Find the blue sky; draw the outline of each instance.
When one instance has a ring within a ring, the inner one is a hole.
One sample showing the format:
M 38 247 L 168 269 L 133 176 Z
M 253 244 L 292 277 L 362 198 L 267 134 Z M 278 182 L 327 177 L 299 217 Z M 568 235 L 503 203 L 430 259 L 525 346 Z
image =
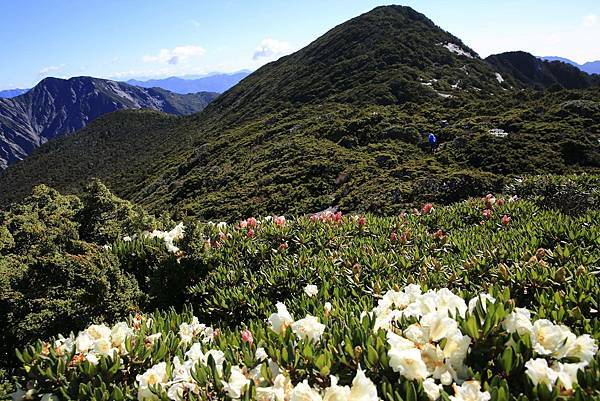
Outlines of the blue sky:
M 213 71 L 231 72 L 243 69 L 254 69 L 265 63 L 304 46 L 337 24 L 387 2 L 367 0 L 313 0 L 291 1 L 261 0 L 162 1 L 156 0 L 0 0 L 0 89 L 32 86 L 45 76 L 67 77 L 81 75 L 121 79 L 209 73 Z M 600 0 L 545 1 L 503 1 L 417 0 L 402 2 L 424 13 L 440 26 L 459 37 L 482 56 L 503 51 L 521 49 L 540 55 L 559 55 L 581 62 L 600 59 Z

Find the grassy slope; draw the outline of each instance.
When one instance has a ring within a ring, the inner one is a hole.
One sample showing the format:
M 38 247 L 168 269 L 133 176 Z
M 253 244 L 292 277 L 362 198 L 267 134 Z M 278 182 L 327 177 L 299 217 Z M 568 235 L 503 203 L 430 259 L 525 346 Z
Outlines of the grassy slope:
M 151 112 L 120 112 L 100 119 L 77 135 L 55 141 L 43 147 L 25 163 L 18 163 L 0 178 L 0 186 L 20 190 L 3 194 L 4 200 L 21 197 L 34 183 L 45 182 L 63 191 L 77 192 L 93 177 L 100 177 L 119 195 L 136 201 L 156 211 L 167 207 L 182 214 L 193 214 L 209 218 L 236 218 L 249 213 L 318 211 L 331 205 L 340 205 L 343 209 L 393 213 L 413 204 L 431 200 L 449 202 L 502 187 L 502 175 L 513 174 L 594 170 L 599 168 L 600 111 L 597 88 L 588 90 L 544 94 L 535 93 L 509 94 L 486 101 L 468 101 L 443 104 L 363 107 L 335 104 L 302 107 L 271 114 L 231 128 L 210 120 L 203 114 L 186 118 L 167 118 Z M 440 151 L 432 157 L 428 152 L 423 132 L 436 131 L 442 143 Z M 486 133 L 492 127 L 501 127 L 512 134 L 507 138 L 496 138 Z

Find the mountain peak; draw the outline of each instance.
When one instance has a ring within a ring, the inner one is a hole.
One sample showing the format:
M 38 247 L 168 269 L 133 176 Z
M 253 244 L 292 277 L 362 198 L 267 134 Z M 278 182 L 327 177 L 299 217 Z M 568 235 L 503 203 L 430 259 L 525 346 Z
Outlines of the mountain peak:
M 401 6 L 381 6 L 335 27 L 299 51 L 264 66 L 218 99 L 209 109 L 228 113 L 233 112 L 249 116 L 255 115 L 261 111 L 278 108 L 282 105 L 331 102 L 338 102 L 358 104 L 392 104 L 406 102 L 442 101 L 446 98 L 465 95 L 476 96 L 497 92 L 510 86 L 509 82 L 501 83 L 496 79 L 494 71 L 458 38 L 441 29 L 425 16 L 409 7 Z M 246 110 L 239 110 L 244 104 Z

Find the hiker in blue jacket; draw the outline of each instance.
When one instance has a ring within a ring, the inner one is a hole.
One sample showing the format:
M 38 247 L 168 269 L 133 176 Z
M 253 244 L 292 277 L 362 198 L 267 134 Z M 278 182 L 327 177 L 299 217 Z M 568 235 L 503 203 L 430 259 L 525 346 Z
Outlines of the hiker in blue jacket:
M 430 143 L 431 152 L 434 153 L 434 152 L 437 147 L 437 140 L 436 136 L 432 133 L 429 133 L 428 137 L 429 145 Z

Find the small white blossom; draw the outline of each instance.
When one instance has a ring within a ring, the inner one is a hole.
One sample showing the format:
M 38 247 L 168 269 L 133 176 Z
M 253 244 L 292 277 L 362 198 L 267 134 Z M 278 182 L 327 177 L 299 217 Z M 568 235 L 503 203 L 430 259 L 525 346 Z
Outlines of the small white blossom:
M 325 329 L 325 325 L 321 324 L 318 318 L 314 316 L 308 315 L 303 319 L 299 320 L 295 322 L 291 325 L 292 331 L 296 334 L 299 339 L 304 340 L 310 340 L 315 342 L 319 340 Z
M 436 384 L 434 380 L 432 378 L 428 378 L 423 381 L 423 387 L 425 392 L 430 400 L 433 401 L 437 400 L 440 396 L 440 392 L 443 388 L 444 387 L 440 384 Z
M 294 320 L 283 303 L 279 302 L 276 304 L 277 312 L 271 315 L 268 320 L 271 326 L 272 330 L 278 333 L 283 333 L 294 321 Z
M 310 297 L 316 296 L 318 293 L 318 287 L 315 285 L 308 285 L 304 288 L 304 292 Z
M 546 360 L 547 359 L 539 358 L 537 359 L 532 359 L 525 363 L 527 377 L 528 376 L 531 380 L 535 387 L 539 384 L 544 384 L 551 390 L 558 377 L 557 372 L 550 368 Z
M 481 387 L 480 383 L 477 381 L 465 381 L 460 388 L 455 384 L 453 385 L 454 395 L 449 397 L 451 401 L 487 401 L 491 399 L 490 393 L 486 391 L 482 392 L 480 391 Z
M 232 366 L 229 381 L 222 381 L 224 389 L 227 393 L 227 395 L 233 399 L 238 399 L 242 397 L 243 392 L 250 382 L 250 381 L 243 373 L 241 369 L 237 366 Z

